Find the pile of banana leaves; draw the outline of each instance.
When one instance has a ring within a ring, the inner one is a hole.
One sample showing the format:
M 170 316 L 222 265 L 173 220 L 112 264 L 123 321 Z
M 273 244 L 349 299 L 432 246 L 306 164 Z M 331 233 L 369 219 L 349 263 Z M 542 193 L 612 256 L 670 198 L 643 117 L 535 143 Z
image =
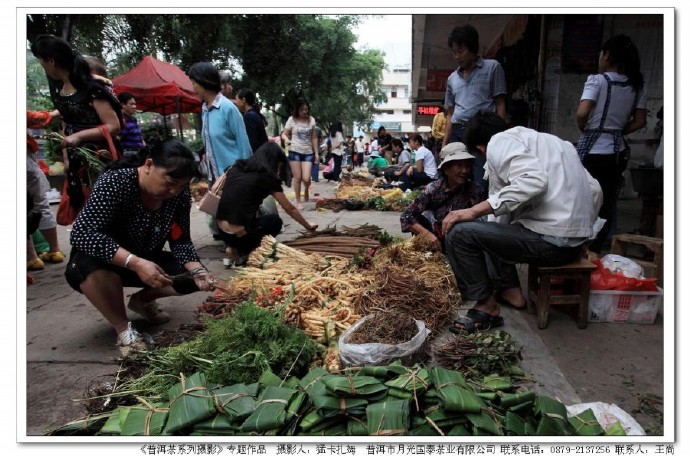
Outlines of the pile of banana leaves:
M 181 375 L 178 383 L 169 389 L 166 401 L 152 402 L 140 396 L 138 405 L 119 407 L 113 411 L 70 423 L 53 431 L 51 435 L 124 435 L 128 436 L 211 435 L 237 436 L 258 435 L 396 436 L 401 435 L 434 436 L 582 436 L 626 435 L 620 423 L 604 431 L 590 409 L 569 418 L 565 406 L 557 400 L 513 387 L 509 377 L 486 376 L 482 382 L 469 382 L 460 372 L 438 367 L 404 366 L 397 362 L 386 366 L 370 366 L 347 370 L 340 374 L 331 374 L 320 368 L 312 369 L 302 378 L 290 377 L 284 380 L 269 371 L 265 372 L 257 383 L 226 386 L 209 384 L 202 372 L 187 377 Z

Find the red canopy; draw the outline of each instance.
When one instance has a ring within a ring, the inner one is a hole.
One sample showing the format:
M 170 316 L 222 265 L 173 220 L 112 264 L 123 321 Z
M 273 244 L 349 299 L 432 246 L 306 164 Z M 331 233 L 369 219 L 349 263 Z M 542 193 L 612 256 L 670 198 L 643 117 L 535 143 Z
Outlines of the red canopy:
M 192 89 L 192 83 L 188 76 L 177 66 L 159 60 L 147 55 L 143 60 L 127 73 L 116 77 L 112 80 L 115 93 L 129 92 L 133 94 L 137 103 L 137 110 L 155 112 L 165 115 L 193 112 L 197 113 L 201 111 L 201 102 Z

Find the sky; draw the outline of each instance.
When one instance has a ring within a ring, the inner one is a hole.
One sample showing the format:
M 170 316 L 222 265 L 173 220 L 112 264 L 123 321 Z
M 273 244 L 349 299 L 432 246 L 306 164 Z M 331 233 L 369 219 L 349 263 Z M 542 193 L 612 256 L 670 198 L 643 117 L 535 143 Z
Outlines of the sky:
M 359 38 L 356 46 L 360 49 L 365 47 L 371 49 L 379 49 L 385 52 L 386 56 L 385 61 L 388 66 L 403 65 L 411 65 L 412 20 L 410 15 L 389 15 L 380 15 L 367 17 L 354 32 Z

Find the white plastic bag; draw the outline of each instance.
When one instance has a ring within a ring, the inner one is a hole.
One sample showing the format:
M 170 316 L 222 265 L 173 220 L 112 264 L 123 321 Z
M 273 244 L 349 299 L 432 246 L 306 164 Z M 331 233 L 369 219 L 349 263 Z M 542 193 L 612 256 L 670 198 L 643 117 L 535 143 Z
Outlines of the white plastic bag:
M 599 402 L 593 402 L 591 403 L 583 403 L 566 406 L 569 417 L 577 415 L 591 408 L 600 426 L 606 430 L 617 422 L 620 422 L 628 436 L 635 435 L 646 435 L 644 429 L 638 424 L 634 418 L 615 404 Z
M 601 258 L 602 265 L 614 273 L 622 273 L 624 276 L 632 278 L 641 279 L 645 278 L 642 266 L 630 259 L 619 255 L 609 254 Z
M 430 330 L 426 328 L 424 322 L 414 319 L 418 329 L 418 332 L 411 340 L 397 345 L 376 343 L 354 344 L 347 343 L 347 341 L 356 329 L 372 316 L 370 315 L 361 319 L 354 324 L 340 336 L 338 343 L 342 362 L 346 365 L 384 365 L 400 358 L 405 363 L 406 359 L 410 360 L 421 352 Z

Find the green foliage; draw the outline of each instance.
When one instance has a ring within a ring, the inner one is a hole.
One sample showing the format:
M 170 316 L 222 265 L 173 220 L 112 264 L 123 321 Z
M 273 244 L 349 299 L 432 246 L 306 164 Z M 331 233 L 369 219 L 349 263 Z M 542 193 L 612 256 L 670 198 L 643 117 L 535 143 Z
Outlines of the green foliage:
M 161 395 L 176 382 L 180 372 L 188 376 L 198 371 L 205 373 L 209 382 L 229 385 L 237 383 L 252 383 L 257 381 L 264 371 L 269 370 L 282 378 L 291 375 L 301 376 L 305 374 L 312 359 L 319 350 L 319 346 L 301 330 L 287 325 L 282 320 L 282 308 L 268 310 L 255 305 L 252 300 L 238 306 L 231 315 L 216 320 L 206 319 L 207 329 L 196 338 L 176 346 L 157 350 L 140 356 L 146 356 L 149 370 L 138 377 L 123 384 L 121 391 L 127 392 L 144 391 L 151 396 Z
M 30 42 L 40 33 L 51 33 L 65 37 L 83 54 L 96 56 L 105 61 L 111 78 L 129 70 L 145 56 L 161 54 L 165 60 L 180 66 L 184 71 L 196 61 L 212 61 L 221 69 L 230 69 L 235 76 L 234 88 L 248 87 L 256 93 L 260 105 L 269 109 L 276 117 L 272 122 L 271 136 L 278 134 L 285 122 L 298 95 L 304 96 L 309 100 L 318 125 L 327 130 L 334 121 L 339 120 L 346 126 L 355 123 L 366 125 L 372 120 L 375 105 L 387 99 L 380 89 L 384 59 L 382 53 L 376 50 L 357 51 L 354 47 L 357 38 L 351 30 L 364 16 L 344 15 L 337 16 L 278 14 L 257 15 L 227 14 L 95 15 L 64 14 L 60 15 L 32 15 L 28 22 L 27 36 Z

